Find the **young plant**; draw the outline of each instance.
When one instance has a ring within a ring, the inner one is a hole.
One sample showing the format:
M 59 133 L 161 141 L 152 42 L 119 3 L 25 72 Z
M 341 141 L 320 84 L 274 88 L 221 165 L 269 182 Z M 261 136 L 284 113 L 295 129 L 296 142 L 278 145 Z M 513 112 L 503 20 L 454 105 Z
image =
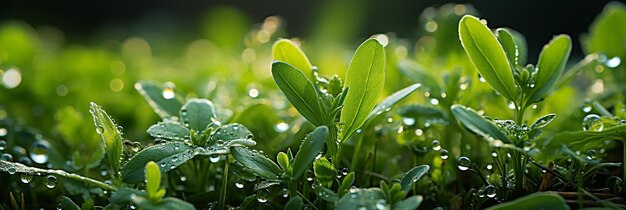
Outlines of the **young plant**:
M 500 28 L 494 33 L 476 17 L 465 15 L 459 23 L 459 37 L 466 52 L 472 62 L 481 75 L 493 89 L 510 101 L 511 105 L 515 110 L 516 120 L 496 120 L 496 125 L 484 118 L 469 108 L 459 105 L 452 105 L 452 113 L 464 126 L 486 139 L 496 150 L 494 157 L 501 174 L 500 192 L 505 193 L 502 197 L 507 198 L 508 172 L 506 168 L 506 156 L 510 155 L 513 167 L 513 175 L 510 179 L 514 182 L 513 192 L 517 195 L 525 193 L 524 176 L 526 165 L 530 158 L 529 153 L 533 149 L 533 141 L 541 133 L 541 129 L 552 121 L 556 115 L 550 114 L 539 118 L 536 122 L 529 126 L 525 124 L 524 117 L 525 110 L 530 106 L 543 100 L 549 93 L 562 74 L 571 50 L 571 39 L 566 35 L 558 35 L 544 47 L 539 57 L 537 67 L 531 64 L 525 65 L 526 58 L 523 57 L 526 47 L 522 36 L 508 29 Z M 464 170 L 471 168 L 471 162 L 465 156 L 458 159 L 459 169 Z M 486 184 L 490 183 L 484 180 Z

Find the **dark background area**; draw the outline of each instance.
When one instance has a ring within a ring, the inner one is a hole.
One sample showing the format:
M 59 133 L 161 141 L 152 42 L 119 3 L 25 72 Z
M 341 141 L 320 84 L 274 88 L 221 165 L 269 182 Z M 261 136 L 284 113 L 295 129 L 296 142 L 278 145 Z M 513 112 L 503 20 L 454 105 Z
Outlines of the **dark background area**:
M 25 21 L 33 26 L 50 25 L 60 28 L 64 33 L 68 43 L 99 43 L 104 39 L 119 38 L 166 30 L 178 31 L 183 37 L 199 37 L 198 26 L 206 12 L 215 6 L 228 5 L 239 9 L 248 15 L 254 23 L 262 22 L 265 17 L 272 15 L 280 15 L 285 21 L 289 36 L 304 37 L 310 34 L 319 13 L 330 1 L 303 1 L 273 0 L 255 1 L 233 0 L 213 0 L 209 1 L 193 0 L 172 0 L 164 1 L 132 0 L 90 1 L 74 0 L 64 1 L 4 0 L 0 9 L 0 20 L 16 19 Z M 480 17 L 488 20 L 490 27 L 509 27 L 517 30 L 526 36 L 529 44 L 531 60 L 536 57 L 542 45 L 551 39 L 552 35 L 564 33 L 570 35 L 574 40 L 574 56 L 581 56 L 579 36 L 587 31 L 589 25 L 609 0 L 576 1 L 560 0 L 553 1 L 537 0 L 505 1 L 501 0 L 467 1 L 407 0 L 382 1 L 365 0 L 360 8 L 365 9 L 360 30 L 354 32 L 354 37 L 365 37 L 373 33 L 394 32 L 400 37 L 416 37 L 419 15 L 426 7 L 451 2 L 472 4 L 480 13 Z M 117 32 L 113 38 L 110 34 L 101 35 L 104 30 Z

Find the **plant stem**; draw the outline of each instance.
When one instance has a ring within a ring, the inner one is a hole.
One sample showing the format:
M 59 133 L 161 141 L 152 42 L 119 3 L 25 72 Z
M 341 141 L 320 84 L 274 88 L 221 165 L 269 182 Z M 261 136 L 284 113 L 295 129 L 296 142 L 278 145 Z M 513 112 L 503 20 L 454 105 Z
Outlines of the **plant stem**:
M 15 173 L 24 173 L 31 174 L 35 173 L 52 174 L 60 176 L 71 179 L 77 181 L 89 184 L 96 186 L 105 190 L 115 191 L 118 189 L 113 186 L 99 181 L 94 179 L 76 174 L 71 173 L 61 170 L 44 169 L 33 167 L 26 166 L 20 163 L 11 162 L 2 160 L 0 160 L 0 171 L 6 171 L 15 169 Z
M 229 166 L 228 155 L 226 155 L 223 173 L 222 178 L 222 184 L 220 194 L 219 206 L 218 209 L 224 209 L 225 205 L 226 194 L 228 182 L 228 168 Z
M 332 123 L 329 125 L 327 125 L 329 132 L 328 138 L 326 142 L 328 152 L 331 158 L 331 163 L 332 163 L 336 166 L 338 166 L 339 162 L 338 161 L 339 154 L 337 142 L 337 134 L 338 130 L 336 126 L 335 127 Z
M 363 140 L 363 135 L 357 134 L 357 136 L 355 136 L 355 141 L 356 139 L 357 143 L 354 150 L 351 163 L 350 170 L 356 171 L 356 170 L 358 167 L 358 163 L 359 157 L 363 144 L 364 138 Z

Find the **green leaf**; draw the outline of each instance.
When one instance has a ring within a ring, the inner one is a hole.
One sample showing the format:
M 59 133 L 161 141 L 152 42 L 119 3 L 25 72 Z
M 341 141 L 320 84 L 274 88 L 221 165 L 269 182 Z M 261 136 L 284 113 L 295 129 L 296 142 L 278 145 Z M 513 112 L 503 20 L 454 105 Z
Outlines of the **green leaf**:
M 165 189 L 161 189 L 160 187 L 161 177 L 161 173 L 158 165 L 153 161 L 149 161 L 146 165 L 145 167 L 145 171 L 146 175 L 145 174 L 146 191 L 149 199 L 153 201 L 157 201 L 162 198 L 165 194 L 166 193 Z
M 428 172 L 430 167 L 427 165 L 421 165 L 416 167 L 415 167 L 406 173 L 402 178 L 400 183 L 402 191 L 407 191 L 411 189 L 414 184 L 424 175 Z
M 447 125 L 449 120 L 447 118 L 441 110 L 435 107 L 426 105 L 416 104 L 412 104 L 401 107 L 398 111 L 398 114 L 403 117 L 407 118 L 411 118 L 415 119 L 418 125 L 431 124 L 429 125 L 438 124 Z
M 69 198 L 65 196 L 61 196 L 60 200 L 60 204 L 59 205 L 61 209 L 66 210 L 78 210 L 82 209 Z
M 318 198 L 322 198 L 321 199 L 329 202 L 334 203 L 339 199 L 338 195 L 331 190 L 321 185 L 316 184 L 312 186 L 313 189 Z
M 162 172 L 166 172 L 171 170 L 191 159 L 196 155 L 193 148 L 182 142 L 169 142 L 167 143 L 157 144 L 144 149 L 131 158 L 124 166 L 124 170 L 122 172 L 122 178 L 125 183 L 132 184 L 141 183 L 144 179 L 144 167 L 148 162 L 153 161 L 157 163 L 161 169 Z
M 338 190 L 337 191 L 339 195 L 339 196 L 343 196 L 349 189 L 354 183 L 355 179 L 355 174 L 354 172 L 350 172 L 349 174 L 345 176 Z
M 291 169 L 290 162 L 288 157 L 286 153 L 282 152 L 279 152 L 276 159 L 279 165 L 282 169 L 285 172 L 289 175 L 291 175 L 292 174 Z
M 147 133 L 151 136 L 155 138 L 159 138 L 169 140 L 173 140 L 180 141 L 185 139 L 189 139 L 190 132 L 189 129 L 182 125 L 178 122 L 172 121 L 164 121 L 153 125 L 148 128 Z
M 315 160 L 313 168 L 314 169 L 315 179 L 323 186 L 327 188 L 333 187 L 332 186 L 334 180 L 337 175 L 337 171 L 335 167 L 329 160 L 324 157 L 320 157 L 319 159 Z
M 292 105 L 297 109 L 299 113 L 315 126 L 323 125 L 322 110 L 317 93 L 317 91 L 311 82 L 303 73 L 299 71 L 289 64 L 281 62 L 274 62 L 272 65 L 272 75 L 278 86 Z
M 101 137 L 104 143 L 106 154 L 109 160 L 109 163 L 116 175 L 120 170 L 120 164 L 121 166 L 120 158 L 122 154 L 122 137 L 120 132 L 117 128 L 117 125 L 113 121 L 101 107 L 96 104 L 92 102 L 89 110 L 93 117 L 94 123 L 96 127 L 96 131 Z
M 374 210 L 378 209 L 377 206 L 378 202 L 385 201 L 385 206 L 389 206 L 384 198 L 384 193 L 378 188 L 371 188 L 367 189 L 356 189 L 352 190 L 347 194 L 341 197 L 335 204 L 335 209 L 350 210 L 355 210 L 359 209 Z
M 214 106 L 212 102 L 206 99 L 190 99 L 181 107 L 180 112 L 180 117 L 185 126 L 191 129 L 198 131 L 204 131 L 209 124 L 217 120 L 217 114 L 215 110 Z
M 423 197 L 420 195 L 414 195 L 399 202 L 394 204 L 392 209 L 395 210 L 411 210 L 416 209 L 420 206 L 422 201 L 423 201 Z
M 498 40 L 502 46 L 509 61 L 512 65 L 517 66 L 524 66 L 524 62 L 521 57 L 526 55 L 521 54 L 521 49 L 525 47 L 520 45 L 523 44 L 518 42 L 512 33 L 510 29 L 499 28 L 495 30 Z
M 541 117 L 534 122 L 530 127 L 530 129 L 538 129 L 542 128 L 546 126 L 554 120 L 556 116 L 556 114 L 552 113 Z
M 163 95 L 164 87 L 155 83 L 147 81 L 140 81 L 135 84 L 135 89 L 144 97 L 147 102 L 158 115 L 162 118 L 167 118 L 177 116 L 182 105 L 182 97 L 175 93 L 175 97 L 168 99 L 164 98 Z
M 296 155 L 293 164 L 293 178 L 297 179 L 302 176 L 309 167 L 315 158 L 320 152 L 324 144 L 329 132 L 326 126 L 317 127 L 317 128 L 306 136 L 306 137 L 302 142 Z
M 387 97 L 372 110 L 366 119 L 370 119 L 376 115 L 378 115 L 384 112 L 405 98 L 416 90 L 422 85 L 418 83 L 419 84 L 414 84 L 398 91 L 394 93 Z
M 546 45 L 544 47 L 540 54 L 537 66 L 538 70 L 534 78 L 534 83 L 535 87 L 531 93 L 528 102 L 535 102 L 546 96 L 552 87 L 559 79 L 567 62 L 572 48 L 571 43 L 571 38 L 566 35 L 559 35 L 554 38 Z
M 247 149 L 242 147 L 233 147 L 230 151 L 234 158 L 244 166 L 251 170 L 256 175 L 268 180 L 279 180 L 281 172 L 281 170 L 278 165 L 262 154 Z
M 223 143 L 228 144 L 236 140 L 248 140 L 252 141 L 253 137 L 252 132 L 247 129 L 247 127 L 237 123 L 232 123 L 219 127 L 209 138 L 208 145 L 215 145 L 218 141 L 222 141 Z M 250 145 L 244 145 L 247 146 L 254 146 L 254 144 Z
M 354 55 L 347 71 L 344 86 L 351 88 L 346 96 L 340 118 L 341 122 L 345 123 L 342 130 L 341 136 L 343 141 L 347 140 L 352 134 L 362 126 L 369 115 L 372 111 L 384 87 L 385 75 L 385 52 L 383 47 L 376 39 L 368 39 L 358 47 Z
M 478 114 L 473 110 L 461 105 L 456 104 L 451 106 L 451 110 L 453 115 L 466 127 L 470 130 L 481 136 L 489 141 L 500 140 L 505 143 L 510 144 L 511 142 L 506 135 L 501 132 L 498 127 Z
M 287 210 L 298 210 L 302 209 L 303 204 L 303 200 L 301 197 L 297 196 L 292 198 L 285 204 L 284 209 Z
M 581 38 L 582 46 L 586 54 L 599 53 L 604 54 L 609 58 L 616 57 L 621 57 L 622 63 L 625 62 L 626 56 L 626 49 L 623 43 L 626 36 L 626 26 L 625 22 L 626 18 L 626 6 L 623 2 L 613 1 L 615 2 L 610 2 L 604 7 L 602 11 L 589 26 L 589 33 Z M 621 66 L 626 66 L 622 64 Z
M 503 203 L 487 208 L 487 210 L 496 210 L 519 209 L 556 210 L 568 210 L 570 209 L 563 198 L 557 194 L 552 192 L 539 192 L 537 193 L 531 194 L 517 199 L 515 200 Z
M 470 15 L 465 15 L 461 20 L 459 24 L 459 36 L 463 47 L 474 65 L 486 81 L 497 91 L 511 101 L 515 101 L 517 96 L 517 91 L 511 67 L 504 50 L 490 29 L 477 18 Z
M 273 58 L 275 60 L 282 61 L 291 65 L 295 68 L 301 71 L 307 77 L 312 80 L 314 79 L 313 72 L 313 67 L 309 60 L 299 47 L 294 44 L 291 40 L 287 39 L 280 39 L 275 42 L 272 48 Z
M 589 143 L 598 142 L 602 140 L 609 139 L 618 139 L 624 141 L 626 137 L 624 136 L 624 132 L 626 132 L 626 124 L 622 124 L 624 125 L 619 125 L 608 128 L 606 128 L 601 131 L 584 131 L 566 132 L 562 132 L 552 138 L 548 143 L 555 146 L 559 146 L 563 144 L 570 146 L 573 149 L 577 149 Z

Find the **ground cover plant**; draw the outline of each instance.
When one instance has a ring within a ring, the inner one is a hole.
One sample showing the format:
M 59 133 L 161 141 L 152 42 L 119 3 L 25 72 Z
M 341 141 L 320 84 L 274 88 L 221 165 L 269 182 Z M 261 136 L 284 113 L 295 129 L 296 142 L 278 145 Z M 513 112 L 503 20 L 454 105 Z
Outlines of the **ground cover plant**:
M 529 56 L 530 46 L 523 34 L 511 28 L 491 26 L 471 5 L 451 4 L 428 8 L 420 17 L 423 34 L 416 40 L 397 37 L 392 33 L 371 35 L 333 58 L 318 54 L 337 55 L 330 51 L 317 52 L 304 40 L 288 37 L 277 16 L 269 17 L 246 33 L 242 50 L 230 46 L 230 35 L 213 32 L 211 41 L 202 39 L 193 42 L 175 59 L 153 55 L 149 43 L 138 36 L 120 43 L 96 47 L 65 46 L 35 33 L 22 23 L 8 22 L 0 26 L 0 76 L 3 88 L 0 98 L 0 190 L 0 209 L 395 209 L 626 209 L 626 155 L 626 107 L 624 82 L 626 67 L 620 61 L 626 58 L 626 5 L 615 2 L 607 5 L 589 27 L 589 33 L 581 37 L 546 34 L 546 42 L 535 60 Z M 237 13 L 224 12 L 225 24 L 238 25 Z M 571 57 L 573 47 L 579 41 L 586 56 Z

